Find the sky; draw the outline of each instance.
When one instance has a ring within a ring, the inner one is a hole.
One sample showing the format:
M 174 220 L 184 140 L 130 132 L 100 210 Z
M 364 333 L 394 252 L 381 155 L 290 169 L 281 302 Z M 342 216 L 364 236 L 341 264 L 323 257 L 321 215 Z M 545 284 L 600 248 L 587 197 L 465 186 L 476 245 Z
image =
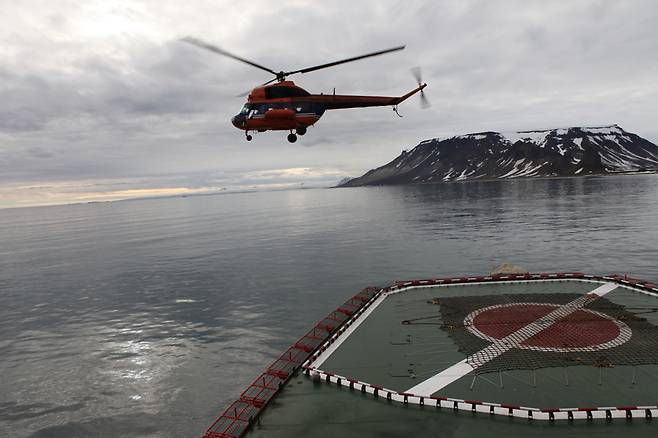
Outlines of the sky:
M 616 124 L 658 144 L 658 3 L 653 0 L 600 0 L 308 1 L 104 0 L 0 0 L 0 171 L 0 208 L 240 190 L 327 186 L 386 163 L 425 139 L 485 131 L 505 131 Z M 229 121 L 246 100 L 240 94 L 271 78 L 268 73 L 180 42 L 185 35 L 197 37 L 277 71 L 292 70 L 405 44 L 406 50 L 289 78 L 312 93 L 379 95 L 402 95 L 417 85 L 409 69 L 420 65 L 432 108 L 422 110 L 416 95 L 400 106 L 401 119 L 389 107 L 330 111 L 295 144 L 288 143 L 282 131 L 257 134 L 251 143 Z

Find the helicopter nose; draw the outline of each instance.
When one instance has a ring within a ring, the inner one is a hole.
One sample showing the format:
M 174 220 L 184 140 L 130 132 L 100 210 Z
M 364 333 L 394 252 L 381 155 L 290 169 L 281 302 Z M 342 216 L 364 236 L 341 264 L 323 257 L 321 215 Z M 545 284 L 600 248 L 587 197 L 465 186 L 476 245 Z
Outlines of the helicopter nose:
M 239 114 L 238 114 L 231 119 L 232 124 L 237 128 L 242 129 L 245 123 L 245 118 L 243 115 Z

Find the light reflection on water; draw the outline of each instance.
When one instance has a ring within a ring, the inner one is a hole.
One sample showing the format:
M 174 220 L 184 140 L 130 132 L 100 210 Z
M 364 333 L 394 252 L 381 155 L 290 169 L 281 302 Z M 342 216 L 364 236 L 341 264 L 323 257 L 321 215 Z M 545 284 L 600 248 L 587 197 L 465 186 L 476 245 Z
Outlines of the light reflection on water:
M 364 286 L 405 278 L 483 273 L 499 262 L 511 261 L 536 271 L 577 270 L 600 273 L 623 272 L 658 281 L 658 176 L 645 176 L 523 181 L 243 194 L 0 211 L 0 421 L 0 436 L 198 436 L 217 414 L 274 358 L 310 326 Z

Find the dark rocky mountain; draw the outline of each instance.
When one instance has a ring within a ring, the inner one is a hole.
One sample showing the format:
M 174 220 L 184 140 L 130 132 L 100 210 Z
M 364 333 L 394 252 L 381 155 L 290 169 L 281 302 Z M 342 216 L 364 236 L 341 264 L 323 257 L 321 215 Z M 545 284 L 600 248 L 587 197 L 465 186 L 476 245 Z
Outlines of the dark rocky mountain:
M 445 139 L 434 139 L 423 141 L 410 151 L 404 151 L 394 160 L 357 178 L 341 183 L 342 187 L 369 185 L 376 185 L 506 178 L 558 176 L 571 176 L 648 171 L 653 172 L 658 171 L 658 146 L 616 125 L 600 127 L 578 127 L 537 131 L 526 131 L 509 133 L 485 132 L 457 136 Z

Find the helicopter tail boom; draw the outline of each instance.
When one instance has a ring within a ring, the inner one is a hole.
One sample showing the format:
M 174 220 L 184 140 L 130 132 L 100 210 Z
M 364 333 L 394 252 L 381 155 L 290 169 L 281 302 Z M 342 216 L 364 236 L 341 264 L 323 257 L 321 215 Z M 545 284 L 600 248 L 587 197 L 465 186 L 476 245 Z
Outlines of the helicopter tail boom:
M 402 102 L 410 97 L 415 94 L 422 91 L 427 85 L 426 83 L 422 83 L 424 84 L 419 84 L 419 86 L 413 90 L 412 90 L 408 93 L 398 98 L 397 102 L 395 103 L 396 105 Z
M 383 106 L 393 106 L 397 105 L 425 88 L 428 84 L 420 84 L 419 86 L 402 96 L 397 97 L 393 96 L 368 96 L 346 95 L 312 95 L 311 99 L 319 103 L 322 103 L 326 110 L 337 109 Z

